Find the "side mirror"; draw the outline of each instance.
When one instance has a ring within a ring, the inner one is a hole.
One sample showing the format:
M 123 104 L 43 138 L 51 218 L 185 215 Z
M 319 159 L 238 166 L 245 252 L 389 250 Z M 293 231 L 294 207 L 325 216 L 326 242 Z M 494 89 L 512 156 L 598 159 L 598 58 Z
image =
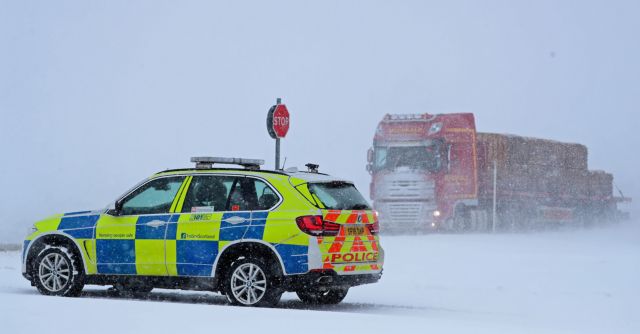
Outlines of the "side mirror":
M 373 160 L 373 149 L 371 148 L 369 148 L 367 152 L 367 162 L 371 163 Z
M 121 214 L 122 210 L 123 203 L 120 201 L 116 201 L 113 206 L 113 208 L 112 212 L 117 216 Z
M 372 165 L 373 164 L 369 163 L 366 166 L 367 173 L 368 171 L 370 175 L 371 173 L 372 175 L 372 169 L 373 171 Z

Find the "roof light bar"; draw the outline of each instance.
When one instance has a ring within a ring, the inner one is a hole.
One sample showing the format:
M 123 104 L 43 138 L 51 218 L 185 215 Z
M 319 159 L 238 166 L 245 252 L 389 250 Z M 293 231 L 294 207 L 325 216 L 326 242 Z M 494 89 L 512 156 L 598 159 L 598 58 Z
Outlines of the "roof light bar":
M 220 157 L 192 157 L 189 161 L 196 163 L 196 169 L 211 169 L 214 163 L 223 164 L 229 164 L 240 165 L 248 169 L 260 169 L 260 165 L 265 164 L 264 160 L 260 159 L 233 158 Z
M 417 120 L 426 119 L 430 117 L 431 117 L 431 115 L 427 113 L 423 114 L 387 114 L 384 116 L 384 120 L 398 121 L 403 120 Z

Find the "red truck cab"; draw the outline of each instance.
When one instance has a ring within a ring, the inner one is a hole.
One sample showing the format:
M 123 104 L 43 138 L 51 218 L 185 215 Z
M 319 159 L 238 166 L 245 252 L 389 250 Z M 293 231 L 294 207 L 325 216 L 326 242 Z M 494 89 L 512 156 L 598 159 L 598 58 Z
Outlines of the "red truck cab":
M 385 115 L 376 130 L 373 143 L 373 148 L 369 150 L 367 170 L 372 174 L 370 196 L 379 215 L 383 230 L 388 231 L 413 229 L 414 230 L 433 230 L 443 227 L 447 221 L 452 218 L 457 205 L 477 205 L 478 182 L 477 178 L 476 135 L 474 116 L 470 113 L 440 115 L 421 114 L 401 115 Z

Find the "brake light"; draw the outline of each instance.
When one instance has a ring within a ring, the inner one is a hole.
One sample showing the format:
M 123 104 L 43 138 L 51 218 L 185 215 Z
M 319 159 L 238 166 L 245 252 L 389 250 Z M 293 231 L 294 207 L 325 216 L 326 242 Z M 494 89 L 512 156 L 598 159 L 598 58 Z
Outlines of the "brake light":
M 378 234 L 380 229 L 379 227 L 379 223 L 376 219 L 372 224 L 368 224 L 366 225 L 372 235 L 374 235 Z
M 301 231 L 310 235 L 315 236 L 333 236 L 337 235 L 340 229 L 340 225 L 332 222 L 326 221 L 322 219 L 323 217 L 319 215 L 314 216 L 303 216 L 296 218 L 296 222 Z

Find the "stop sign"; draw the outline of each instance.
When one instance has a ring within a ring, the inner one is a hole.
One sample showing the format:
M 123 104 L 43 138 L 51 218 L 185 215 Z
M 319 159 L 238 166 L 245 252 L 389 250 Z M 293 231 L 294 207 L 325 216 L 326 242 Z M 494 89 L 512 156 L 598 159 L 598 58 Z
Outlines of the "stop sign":
M 288 111 L 286 105 L 282 104 L 276 104 L 269 109 L 267 120 L 267 125 L 268 131 L 271 137 L 275 139 L 278 138 L 284 138 L 289 130 L 290 116 Z

